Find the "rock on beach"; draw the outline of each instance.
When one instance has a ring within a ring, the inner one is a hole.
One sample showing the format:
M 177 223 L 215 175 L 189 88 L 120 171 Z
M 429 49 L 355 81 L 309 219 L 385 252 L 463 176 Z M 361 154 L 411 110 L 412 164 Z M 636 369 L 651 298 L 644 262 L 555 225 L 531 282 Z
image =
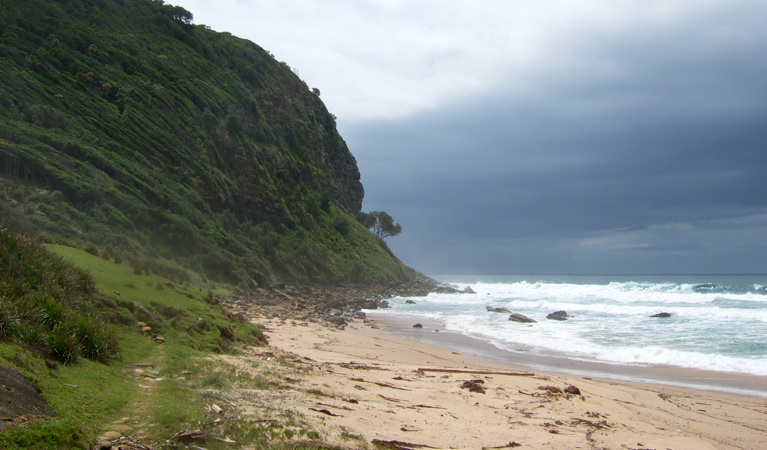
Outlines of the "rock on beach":
M 568 320 L 569 316 L 566 311 L 557 311 L 547 315 L 546 318 L 550 320 L 554 320 L 563 321 Z
M 508 320 L 511 321 L 522 323 L 537 323 L 537 321 L 526 316 L 518 313 L 514 313 L 509 316 Z

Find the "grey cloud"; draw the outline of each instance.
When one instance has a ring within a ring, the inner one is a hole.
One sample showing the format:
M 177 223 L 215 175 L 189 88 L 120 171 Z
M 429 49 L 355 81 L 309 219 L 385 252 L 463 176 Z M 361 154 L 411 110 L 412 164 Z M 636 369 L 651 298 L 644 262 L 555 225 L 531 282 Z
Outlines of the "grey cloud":
M 610 107 L 579 110 L 579 105 L 590 103 L 586 93 L 560 87 L 542 94 L 519 97 L 506 93 L 404 120 L 371 124 L 353 124 L 344 133 L 358 157 L 369 197 L 366 204 L 389 210 L 421 240 L 402 244 L 405 255 L 416 254 L 416 262 L 441 271 L 464 264 L 492 268 L 491 260 L 507 268 L 537 267 L 546 271 L 572 271 L 574 266 L 648 272 L 661 270 L 692 271 L 725 267 L 724 255 L 733 260 L 736 256 L 732 249 L 745 247 L 734 242 L 727 251 L 714 243 L 727 235 L 715 231 L 675 232 L 664 230 L 643 233 L 642 245 L 594 249 L 581 248 L 562 250 L 563 240 L 598 236 L 601 230 L 628 227 L 643 229 L 665 224 L 736 219 L 767 211 L 767 182 L 762 171 L 767 167 L 767 105 L 755 102 L 753 96 L 767 91 L 765 80 L 750 79 L 749 84 L 736 87 L 753 95 L 729 95 L 716 90 L 728 88 L 729 83 L 714 84 L 689 96 L 663 98 L 658 88 L 648 87 L 652 101 L 620 101 L 620 92 L 606 100 Z M 425 260 L 442 245 L 453 249 L 461 241 L 459 263 L 445 264 L 449 257 Z M 736 266 L 765 270 L 764 259 L 752 259 Z M 705 99 L 709 95 L 725 97 L 720 109 Z M 693 253 L 706 255 L 707 264 L 684 257 Z

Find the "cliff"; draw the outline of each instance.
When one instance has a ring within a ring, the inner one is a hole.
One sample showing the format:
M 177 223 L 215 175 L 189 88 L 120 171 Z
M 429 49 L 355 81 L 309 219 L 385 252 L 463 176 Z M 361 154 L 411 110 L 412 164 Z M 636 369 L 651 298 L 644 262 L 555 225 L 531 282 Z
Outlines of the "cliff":
M 42 235 L 47 240 L 77 246 L 102 255 L 130 258 L 138 271 L 155 271 L 181 280 L 206 279 L 242 284 L 379 282 L 401 279 L 409 273 L 381 242 L 353 218 L 360 210 L 364 193 L 355 161 L 321 100 L 289 67 L 252 42 L 192 24 L 192 13 L 156 0 L 43 0 L 24 2 L 4 2 L 0 7 L 0 217 L 3 225 Z

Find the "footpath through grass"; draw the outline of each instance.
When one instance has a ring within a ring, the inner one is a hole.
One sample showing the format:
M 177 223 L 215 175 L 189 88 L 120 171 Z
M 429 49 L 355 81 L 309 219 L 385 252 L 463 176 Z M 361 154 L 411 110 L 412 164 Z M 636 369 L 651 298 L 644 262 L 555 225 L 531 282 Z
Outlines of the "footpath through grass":
M 52 419 L 19 420 L 6 424 L 0 431 L 0 449 L 98 449 L 98 439 L 111 432 L 126 435 L 154 448 L 166 448 L 165 442 L 180 431 L 205 428 L 208 439 L 203 447 L 210 450 L 240 448 L 327 448 L 320 443 L 296 444 L 271 442 L 261 430 L 275 425 L 238 421 L 236 416 L 212 427 L 210 388 L 242 382 L 236 373 L 229 373 L 210 363 L 209 356 L 215 353 L 232 353 L 246 346 L 264 344 L 263 336 L 256 326 L 234 320 L 217 304 L 215 293 L 201 286 L 182 286 L 121 261 L 108 260 L 74 248 L 51 245 L 46 250 L 38 245 L 33 257 L 12 245 L 14 239 L 24 239 L 0 229 L 5 243 L 2 256 L 15 255 L 30 271 L 62 264 L 77 275 L 70 278 L 92 286 L 86 299 L 62 300 L 50 291 L 49 303 L 55 303 L 64 317 L 85 317 L 97 325 L 113 345 L 105 355 L 90 358 L 80 351 L 81 358 L 62 358 L 44 344 L 52 339 L 41 335 L 38 340 L 25 340 L 21 328 L 37 326 L 44 333 L 46 314 L 43 307 L 28 304 L 30 297 L 41 295 L 30 287 L 11 292 L 12 281 L 10 273 L 0 272 L 0 322 L 7 332 L 0 337 L 0 364 L 19 371 L 40 388 L 42 395 L 60 416 Z M 175 443 L 175 448 L 191 448 L 195 441 Z M 252 389 L 270 389 L 268 385 L 259 384 Z M 65 277 L 56 282 L 62 287 L 68 282 Z M 29 322 L 39 315 L 40 325 Z

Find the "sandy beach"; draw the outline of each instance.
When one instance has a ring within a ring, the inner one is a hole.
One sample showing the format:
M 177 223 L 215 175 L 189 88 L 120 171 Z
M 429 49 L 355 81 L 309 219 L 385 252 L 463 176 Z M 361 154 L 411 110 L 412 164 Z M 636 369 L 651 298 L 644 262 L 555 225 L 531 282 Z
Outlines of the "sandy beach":
M 261 403 L 268 403 L 270 411 L 299 415 L 330 443 L 349 448 L 402 448 L 479 449 L 488 448 L 569 449 L 767 449 L 767 399 L 655 384 L 645 384 L 558 373 L 544 373 L 412 340 L 360 321 L 351 322 L 344 330 L 313 322 L 261 318 L 254 320 L 266 328 L 271 346 L 254 350 L 256 356 L 290 365 L 292 372 L 277 376 L 282 389 Z M 234 357 L 220 357 L 228 363 L 250 368 Z

